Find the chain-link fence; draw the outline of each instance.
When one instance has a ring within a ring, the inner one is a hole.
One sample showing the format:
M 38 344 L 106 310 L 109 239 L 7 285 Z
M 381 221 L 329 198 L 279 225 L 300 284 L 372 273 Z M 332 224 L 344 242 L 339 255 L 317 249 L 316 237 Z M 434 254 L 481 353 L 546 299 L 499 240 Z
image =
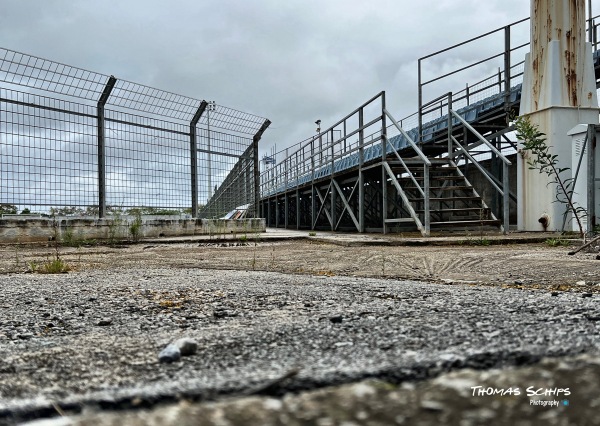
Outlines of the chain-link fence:
M 126 210 L 139 209 L 146 213 L 163 214 L 184 213 L 196 217 L 220 217 L 237 208 L 254 217 L 258 183 L 258 140 L 271 121 L 258 116 L 216 104 L 176 94 L 6 49 L 0 47 L 0 213 L 15 212 L 47 213 L 52 209 L 68 214 L 103 216 L 112 209 Z

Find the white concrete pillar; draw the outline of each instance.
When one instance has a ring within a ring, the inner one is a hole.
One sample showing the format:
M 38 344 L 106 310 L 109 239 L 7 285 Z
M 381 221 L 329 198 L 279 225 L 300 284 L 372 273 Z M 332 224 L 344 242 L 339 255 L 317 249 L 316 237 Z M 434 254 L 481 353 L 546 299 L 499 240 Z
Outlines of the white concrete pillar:
M 578 124 L 598 124 L 599 114 L 591 44 L 586 42 L 585 22 L 585 0 L 531 0 L 531 52 L 526 55 L 520 114 L 528 117 L 545 134 L 552 153 L 558 155 L 559 167 L 572 167 L 572 139 L 566 134 Z M 529 170 L 526 157 L 518 154 L 518 230 L 537 231 L 544 229 L 539 220 L 543 216 L 548 219 L 548 230 L 561 230 L 566 205 L 555 202 L 556 186 L 549 183 L 548 177 L 537 170 Z M 573 169 L 562 174 L 568 179 Z

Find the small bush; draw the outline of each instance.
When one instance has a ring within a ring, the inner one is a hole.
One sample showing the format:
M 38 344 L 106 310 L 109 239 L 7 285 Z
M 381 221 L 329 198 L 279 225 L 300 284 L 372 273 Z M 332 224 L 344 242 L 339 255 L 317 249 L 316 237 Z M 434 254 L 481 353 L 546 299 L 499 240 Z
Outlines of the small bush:
M 132 239 L 136 242 L 140 240 L 141 236 L 142 224 L 143 224 L 141 216 L 141 212 L 137 211 L 135 213 L 135 218 L 131 225 L 130 225 L 129 229 Z
M 311 237 L 312 237 L 316 236 L 316 232 L 312 232 L 312 231 L 307 234 Z
M 68 264 L 58 257 L 55 259 L 47 262 L 34 269 L 36 272 L 44 274 L 54 274 L 65 273 L 72 269 Z

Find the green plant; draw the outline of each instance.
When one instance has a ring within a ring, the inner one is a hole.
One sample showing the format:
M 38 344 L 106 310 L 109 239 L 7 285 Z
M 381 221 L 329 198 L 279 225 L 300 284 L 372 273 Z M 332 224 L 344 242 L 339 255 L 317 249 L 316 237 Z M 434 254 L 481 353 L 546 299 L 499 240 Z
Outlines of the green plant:
M 311 237 L 312 237 L 316 236 L 316 232 L 312 231 L 307 234 Z
M 587 215 L 586 211 L 583 207 L 575 206 L 573 199 L 573 189 L 574 179 L 570 178 L 565 178 L 561 175 L 570 169 L 559 167 L 558 155 L 550 153 L 550 147 L 546 143 L 545 134 L 539 131 L 538 126 L 531 123 L 527 117 L 517 117 L 515 120 L 515 129 L 517 133 L 517 137 L 522 143 L 522 148 L 521 155 L 525 157 L 527 153 L 532 154 L 527 157 L 527 163 L 532 170 L 536 170 L 547 175 L 551 180 L 548 184 L 556 184 L 557 190 L 555 197 L 556 201 L 566 205 L 567 209 L 572 213 L 579 230 L 580 237 L 585 239 L 585 233 L 581 218 Z
M 76 242 L 74 236 L 74 234 L 72 228 L 65 227 L 65 229 L 63 233 L 62 234 L 62 243 L 67 246 L 76 246 Z
M 246 242 L 247 240 L 247 236 L 245 235 L 243 235 L 239 237 L 239 240 L 242 242 Z
M 491 245 L 491 241 L 489 239 L 481 237 L 482 238 L 476 239 L 474 239 L 470 241 L 470 244 L 476 246 L 487 246 Z
M 561 238 L 550 238 L 546 239 L 545 244 L 550 247 L 566 246 L 570 245 L 569 241 L 566 240 Z
M 36 265 L 35 271 L 39 273 L 46 274 L 52 274 L 65 273 L 72 269 L 71 267 L 59 257 L 54 259 L 47 262 L 43 264 L 38 267 Z
M 481 238 L 468 238 L 461 240 L 460 240 L 456 243 L 459 245 L 480 246 L 487 246 L 491 245 L 491 240 L 488 239 L 483 237 L 479 237 Z
M 143 223 L 141 215 L 142 215 L 141 211 L 137 209 L 134 213 L 134 217 L 135 216 L 133 221 L 129 227 L 129 231 L 134 242 L 135 241 L 136 242 L 140 240 L 141 236 L 141 232 Z
M 121 209 L 117 208 L 110 208 L 112 219 L 108 221 L 108 225 L 109 229 L 108 236 L 109 244 L 114 245 L 118 243 L 122 239 L 121 234 L 121 229 L 123 222 L 121 211 Z

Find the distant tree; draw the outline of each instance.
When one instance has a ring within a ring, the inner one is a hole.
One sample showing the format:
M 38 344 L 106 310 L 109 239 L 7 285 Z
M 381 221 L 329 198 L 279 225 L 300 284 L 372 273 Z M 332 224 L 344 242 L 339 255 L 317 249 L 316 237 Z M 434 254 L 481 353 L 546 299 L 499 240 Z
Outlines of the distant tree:
M 31 212 L 29 208 L 24 208 L 21 212 L 21 214 L 31 214 Z
M 0 214 L 17 214 L 17 210 L 18 211 L 16 206 L 11 204 L 0 204 Z

